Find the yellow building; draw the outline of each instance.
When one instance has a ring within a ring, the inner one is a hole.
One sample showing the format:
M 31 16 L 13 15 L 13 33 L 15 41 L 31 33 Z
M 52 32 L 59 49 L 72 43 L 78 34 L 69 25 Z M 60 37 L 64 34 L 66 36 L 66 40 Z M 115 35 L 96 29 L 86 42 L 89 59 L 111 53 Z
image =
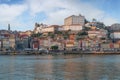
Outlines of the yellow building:
M 32 32 L 33 31 L 28 30 L 28 31 L 18 33 L 21 35 L 26 35 L 31 36 Z
M 6 38 L 2 39 L 2 48 L 5 49 L 15 49 L 15 38 Z

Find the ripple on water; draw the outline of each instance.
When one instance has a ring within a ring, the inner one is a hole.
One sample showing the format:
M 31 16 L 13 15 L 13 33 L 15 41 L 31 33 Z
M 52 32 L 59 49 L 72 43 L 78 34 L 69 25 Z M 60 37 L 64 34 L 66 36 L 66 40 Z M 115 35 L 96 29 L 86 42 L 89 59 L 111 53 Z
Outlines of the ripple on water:
M 82 55 L 84 56 L 78 55 L 58 55 L 54 56 L 50 55 L 46 55 L 42 56 L 0 56 L 0 80 L 120 80 L 120 56 L 118 55 Z

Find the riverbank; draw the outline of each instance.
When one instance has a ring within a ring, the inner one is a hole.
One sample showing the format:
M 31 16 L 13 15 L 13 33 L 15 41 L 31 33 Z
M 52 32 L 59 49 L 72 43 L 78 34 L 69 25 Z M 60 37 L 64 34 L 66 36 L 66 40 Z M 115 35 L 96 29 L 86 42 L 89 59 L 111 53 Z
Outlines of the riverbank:
M 99 55 L 117 55 L 115 54 L 119 55 L 120 53 L 120 52 L 102 52 L 90 51 L 92 52 L 88 51 L 51 51 L 47 53 L 42 53 L 38 51 L 0 51 L 0 55 L 38 55 L 47 54 L 54 55 L 67 54 L 75 54 L 88 55 L 94 55 L 92 54 Z

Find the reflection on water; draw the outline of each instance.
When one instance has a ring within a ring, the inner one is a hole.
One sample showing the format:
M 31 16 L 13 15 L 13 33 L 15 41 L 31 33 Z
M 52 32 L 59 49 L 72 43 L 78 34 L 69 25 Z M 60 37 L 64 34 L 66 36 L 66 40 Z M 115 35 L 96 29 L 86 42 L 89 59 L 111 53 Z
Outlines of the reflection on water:
M 0 56 L 0 80 L 120 80 L 120 55 L 103 55 L 105 56 L 99 55 L 82 55 L 84 56 L 78 55 L 61 55 L 55 56 L 49 55 L 46 55 L 42 56 Z

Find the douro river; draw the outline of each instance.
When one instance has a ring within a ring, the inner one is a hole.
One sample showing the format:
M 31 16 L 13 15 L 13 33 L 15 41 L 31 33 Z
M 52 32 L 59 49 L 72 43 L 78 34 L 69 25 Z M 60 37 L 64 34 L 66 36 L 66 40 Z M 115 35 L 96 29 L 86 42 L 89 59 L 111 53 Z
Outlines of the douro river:
M 120 55 L 43 55 L 35 56 L 31 55 L 33 56 L 0 56 L 0 80 L 120 80 Z

